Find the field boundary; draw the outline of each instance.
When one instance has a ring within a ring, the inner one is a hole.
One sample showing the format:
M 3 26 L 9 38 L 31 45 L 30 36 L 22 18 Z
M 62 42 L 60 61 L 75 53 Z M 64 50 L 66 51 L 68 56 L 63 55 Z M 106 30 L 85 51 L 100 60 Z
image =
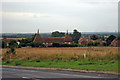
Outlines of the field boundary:
M 2 65 L 2 67 L 16 68 L 21 68 L 28 69 L 32 69 L 45 70 L 54 70 L 67 71 L 80 72 L 93 73 L 98 73 L 111 74 L 120 75 L 120 73 L 109 71 L 94 71 L 80 70 L 74 69 L 70 69 L 56 68 L 48 68 L 36 67 L 32 67 L 18 66 L 14 66 Z

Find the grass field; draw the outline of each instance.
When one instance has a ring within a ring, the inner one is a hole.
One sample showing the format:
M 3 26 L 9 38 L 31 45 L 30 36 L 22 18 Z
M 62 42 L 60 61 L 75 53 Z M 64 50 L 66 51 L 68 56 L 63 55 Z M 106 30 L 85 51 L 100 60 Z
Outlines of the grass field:
M 7 56 L 4 56 L 4 53 L 9 49 L 4 49 L 2 50 L 3 58 L 5 58 L 5 60 L 3 62 L 4 65 L 8 65 L 23 66 L 27 66 L 44 67 L 48 67 L 61 68 L 65 68 L 80 69 L 85 70 L 108 71 L 113 71 L 118 72 L 118 56 L 119 58 L 118 52 L 118 48 L 116 47 L 74 47 L 72 48 L 23 48 L 15 49 L 16 53 L 16 55 L 9 54 L 11 55 Z M 86 51 L 86 58 L 83 56 Z

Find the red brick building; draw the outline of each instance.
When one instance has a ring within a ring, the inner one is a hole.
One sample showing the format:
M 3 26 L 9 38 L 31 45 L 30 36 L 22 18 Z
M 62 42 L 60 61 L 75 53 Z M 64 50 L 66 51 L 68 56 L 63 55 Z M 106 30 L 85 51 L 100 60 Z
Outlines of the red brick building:
M 90 34 L 89 37 L 82 37 L 78 40 L 78 44 L 81 45 L 86 45 L 91 39 L 90 38 Z
M 95 42 L 99 42 L 102 46 L 105 41 L 99 40 L 91 40 L 90 35 L 88 36 L 90 37 L 81 37 L 78 41 L 79 45 L 85 45 L 89 43 L 90 41 L 94 43 Z
M 61 43 L 65 43 L 72 44 L 73 42 L 71 38 L 68 33 L 68 30 L 67 33 L 66 32 L 65 37 L 51 37 L 45 38 L 41 38 L 39 32 L 39 28 L 37 34 L 36 33 L 33 41 L 34 42 L 42 42 L 45 46 L 49 46 L 53 44 L 51 43 L 57 43 L 55 42 Z
M 113 40 L 110 45 L 111 46 L 120 46 L 120 40 Z

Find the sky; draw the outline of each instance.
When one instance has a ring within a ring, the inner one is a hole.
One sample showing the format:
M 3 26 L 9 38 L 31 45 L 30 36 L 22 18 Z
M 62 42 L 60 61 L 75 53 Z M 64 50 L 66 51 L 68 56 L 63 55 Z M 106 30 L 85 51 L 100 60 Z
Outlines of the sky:
M 17 2 L 17 0 L 11 0 L 13 1 L 4 0 L 6 1 L 2 2 L 2 32 L 5 33 L 35 33 L 39 28 L 41 34 L 42 33 L 47 33 L 55 31 L 66 32 L 67 30 L 70 32 L 71 32 L 75 29 L 76 29 L 81 32 L 113 32 L 118 31 L 118 0 L 33 0 L 26 0 Z

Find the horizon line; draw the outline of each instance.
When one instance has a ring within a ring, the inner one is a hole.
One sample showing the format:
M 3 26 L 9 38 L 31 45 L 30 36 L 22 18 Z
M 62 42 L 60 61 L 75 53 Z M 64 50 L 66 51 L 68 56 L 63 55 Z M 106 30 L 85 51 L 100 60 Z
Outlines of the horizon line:
M 35 32 L 0 32 L 1 33 L 37 33 Z M 100 32 L 94 32 L 97 33 L 101 33 L 101 32 L 105 33 L 103 32 L 107 33 L 111 32 L 118 33 L 118 31 L 114 32 L 116 31 L 109 31 L 105 32 L 104 30 L 104 32 L 102 31 Z M 81 31 L 81 33 L 86 33 L 84 32 L 90 33 L 87 31 L 83 32 L 85 31 Z M 51 32 L 39 32 L 42 33 L 53 33 Z M 67 32 L 70 33 L 74 33 L 72 32 Z M 89 32 L 92 33 L 94 31 Z M 66 33 L 65 30 L 64 32 Z M 61 32 L 63 32 L 62 30 Z M 78 32 L 80 32 L 79 30 Z M 55 32 L 55 31 L 54 30 L 54 32 Z M 60 32 L 60 31 L 59 30 L 59 32 Z

